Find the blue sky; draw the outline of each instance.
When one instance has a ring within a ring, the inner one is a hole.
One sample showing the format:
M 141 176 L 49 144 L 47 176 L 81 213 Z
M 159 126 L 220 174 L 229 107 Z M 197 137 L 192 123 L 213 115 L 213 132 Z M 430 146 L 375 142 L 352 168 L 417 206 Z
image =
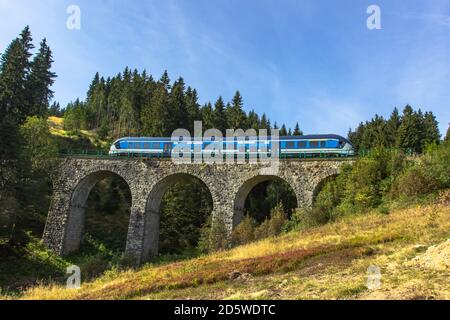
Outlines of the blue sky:
M 54 86 L 55 98 L 63 105 L 77 97 L 84 98 L 90 82 L 97 71 L 106 76 L 114 75 L 127 66 L 141 70 L 145 69 L 158 79 L 166 68 L 172 80 L 180 76 L 199 92 L 200 102 L 213 101 L 220 95 L 229 101 L 237 88 L 241 91 L 247 111 L 253 108 L 261 114 L 265 112 L 272 120 L 293 127 L 297 121 L 306 133 L 347 133 L 348 129 L 378 113 L 387 117 L 395 105 L 401 109 L 407 104 L 434 112 L 440 124 L 441 133 L 445 133 L 450 121 L 450 0 L 392 0 L 386 1 L 370 0 L 310 0 L 282 1 L 246 0 L 122 1 L 0 0 L 0 53 L 26 24 L 30 25 L 36 44 L 46 36 L 54 54 L 54 70 L 59 76 Z M 374 4 L 381 8 L 381 30 L 370 30 L 366 28 L 367 7 Z M 81 10 L 81 30 L 66 29 L 68 5 L 78 5 Z

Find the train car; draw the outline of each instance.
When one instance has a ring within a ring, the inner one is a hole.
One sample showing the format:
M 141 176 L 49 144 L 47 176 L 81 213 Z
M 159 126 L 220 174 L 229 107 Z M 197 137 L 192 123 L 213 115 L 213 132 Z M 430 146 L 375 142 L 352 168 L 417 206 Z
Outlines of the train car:
M 331 134 L 325 134 L 321 135 L 312 135 L 296 136 L 280 137 L 280 157 L 297 157 L 302 156 L 306 157 L 319 156 L 354 156 L 354 149 L 349 140 L 339 135 Z
M 123 156 L 146 156 L 151 157 L 170 158 L 175 147 L 179 150 L 182 148 L 183 152 L 202 153 L 214 154 L 218 156 L 228 154 L 251 156 L 264 152 L 271 157 L 272 149 L 272 140 L 260 140 L 256 137 L 246 137 L 240 140 L 234 139 L 230 140 L 216 141 L 213 138 L 207 141 L 203 141 L 195 142 L 190 139 L 186 140 L 174 141 L 170 138 L 127 137 L 116 140 L 112 145 L 109 152 L 110 155 Z M 354 151 L 353 147 L 349 141 L 341 136 L 333 134 L 325 134 L 323 135 L 285 136 L 279 137 L 278 144 L 280 158 L 309 157 L 332 156 L 354 156 Z

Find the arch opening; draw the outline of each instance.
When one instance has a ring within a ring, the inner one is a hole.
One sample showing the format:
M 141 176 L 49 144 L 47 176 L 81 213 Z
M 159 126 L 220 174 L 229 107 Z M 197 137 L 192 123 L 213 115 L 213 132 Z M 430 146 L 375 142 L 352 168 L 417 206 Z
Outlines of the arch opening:
M 70 203 L 69 216 L 64 244 L 64 250 L 65 254 L 77 251 L 86 252 L 91 252 L 101 250 L 114 253 L 123 252 L 125 249 L 130 212 L 132 200 L 131 191 L 128 184 L 123 177 L 116 173 L 109 171 L 99 171 L 90 174 L 79 182 L 72 194 Z
M 154 186 L 147 200 L 146 208 L 145 229 L 143 255 L 144 259 L 159 254 L 189 254 L 195 252 L 201 235 L 201 229 L 207 222 L 211 214 L 213 207 L 213 201 L 210 191 L 205 183 L 199 178 L 193 175 L 184 173 L 178 173 L 164 178 Z
M 285 213 L 290 216 L 292 212 L 297 206 L 297 197 L 292 187 L 283 179 L 277 176 L 257 176 L 246 181 L 240 188 L 234 200 L 234 204 L 233 227 L 239 224 L 243 217 L 247 214 L 251 216 L 257 223 L 261 223 L 270 216 L 270 212 L 276 205 L 280 203 L 283 205 Z

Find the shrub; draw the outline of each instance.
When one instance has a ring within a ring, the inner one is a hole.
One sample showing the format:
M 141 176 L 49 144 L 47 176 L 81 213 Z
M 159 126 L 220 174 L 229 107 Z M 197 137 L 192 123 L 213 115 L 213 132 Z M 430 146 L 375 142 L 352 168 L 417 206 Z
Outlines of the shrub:
M 410 166 L 405 168 L 401 174 L 397 178 L 393 184 L 389 195 L 393 198 L 400 196 L 415 196 L 429 194 L 429 193 L 445 189 L 450 187 L 450 143 L 445 142 L 440 145 L 429 145 L 425 154 L 417 161 Z
M 248 215 L 245 215 L 241 222 L 235 227 L 232 233 L 231 238 L 231 242 L 232 246 L 236 246 L 248 243 L 254 240 L 255 238 L 255 232 L 256 222 L 253 218 Z
M 274 207 L 271 211 L 270 218 L 266 219 L 262 224 L 255 229 L 255 239 L 261 239 L 278 235 L 283 231 L 283 228 L 288 221 L 287 217 L 284 211 L 282 204 L 281 203 Z
M 313 227 L 317 225 L 317 222 L 313 214 L 313 211 L 309 209 L 296 209 L 291 216 L 291 217 L 287 223 L 285 224 L 284 231 L 303 230 Z M 320 211 L 320 213 L 321 213 L 325 211 Z
M 109 264 L 105 256 L 101 252 L 96 254 L 85 258 L 80 265 L 81 275 L 83 280 L 89 280 L 94 278 L 100 275 L 108 269 Z
M 420 165 L 414 165 L 408 169 L 401 175 L 398 178 L 393 186 L 391 194 L 393 198 L 403 195 L 406 196 L 415 196 L 428 193 L 431 189 L 432 182 L 427 178 L 429 178 Z
M 210 216 L 205 224 L 202 228 L 200 233 L 200 237 L 198 245 L 198 249 L 202 252 L 206 253 L 211 252 L 219 251 L 230 247 L 230 239 L 227 228 L 225 222 L 222 217 L 217 217 L 213 223 L 212 216 Z

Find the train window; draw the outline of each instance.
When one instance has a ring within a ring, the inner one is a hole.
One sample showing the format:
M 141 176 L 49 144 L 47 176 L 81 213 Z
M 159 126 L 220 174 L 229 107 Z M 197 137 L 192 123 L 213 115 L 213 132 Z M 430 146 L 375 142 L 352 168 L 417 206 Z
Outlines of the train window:
M 325 148 L 326 144 L 326 141 L 320 141 L 320 146 L 321 148 Z
M 295 142 L 293 141 L 290 141 L 286 142 L 286 148 L 295 148 Z
M 319 145 L 318 141 L 310 141 L 309 144 L 310 147 L 313 148 L 317 148 Z
M 299 141 L 298 144 L 299 148 L 306 148 L 306 141 Z
M 148 142 L 144 142 L 144 149 L 150 149 L 150 143 Z

